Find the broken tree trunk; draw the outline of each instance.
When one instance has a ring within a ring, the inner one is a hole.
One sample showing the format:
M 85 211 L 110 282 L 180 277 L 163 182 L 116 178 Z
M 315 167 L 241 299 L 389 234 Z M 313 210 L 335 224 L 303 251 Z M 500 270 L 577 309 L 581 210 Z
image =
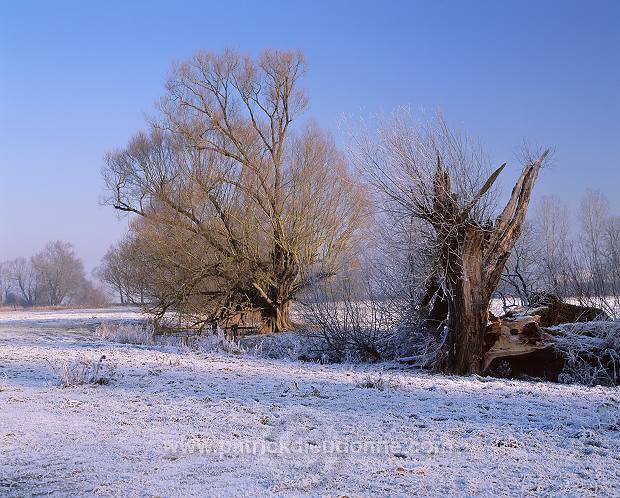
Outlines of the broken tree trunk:
M 487 286 L 483 272 L 483 247 L 484 233 L 472 226 L 466 233 L 463 243 L 459 273 L 449 274 L 446 280 L 448 309 L 448 335 L 446 339 L 447 363 L 450 372 L 460 374 L 479 373 L 482 358 L 484 337 L 481 331 L 485 330 L 488 319 L 487 313 L 490 297 L 486 290 Z
M 448 306 L 448 333 L 441 368 L 448 373 L 459 374 L 479 373 L 482 366 L 484 337 L 487 324 L 489 301 L 498 284 L 506 262 L 520 234 L 534 183 L 549 151 L 547 150 L 534 162 L 525 166 L 503 211 L 493 223 L 481 224 L 471 213 L 493 184 L 505 165 L 496 170 L 473 198 L 463 205 L 459 202 L 457 194 L 451 191 L 448 171 L 443 167 L 439 157 L 435 176 L 432 207 L 419 207 L 425 213 L 424 217 L 435 229 L 439 252 L 438 267 L 442 273 L 444 289 Z

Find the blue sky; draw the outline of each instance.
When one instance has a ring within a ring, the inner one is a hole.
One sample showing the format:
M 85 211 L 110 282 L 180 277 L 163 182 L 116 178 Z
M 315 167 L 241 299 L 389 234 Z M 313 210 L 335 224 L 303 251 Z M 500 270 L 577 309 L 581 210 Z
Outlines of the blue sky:
M 34 252 L 52 238 L 73 242 L 90 270 L 109 246 L 121 236 L 126 226 L 111 208 L 100 206 L 102 154 L 124 144 L 130 135 L 144 126 L 144 116 L 152 112 L 154 102 L 163 94 L 164 80 L 172 62 L 189 56 L 198 48 L 217 50 L 230 46 L 254 54 L 267 47 L 304 49 L 310 68 L 304 83 L 312 100 L 308 116 L 337 133 L 342 114 L 388 112 L 398 105 L 409 105 L 415 110 L 442 110 L 450 122 L 482 140 L 495 163 L 507 160 L 512 168 L 503 180 L 507 186 L 518 169 L 514 154 L 524 140 L 555 148 L 554 166 L 543 175 L 534 195 L 557 194 L 573 207 L 586 187 L 600 189 L 609 196 L 613 210 L 620 214 L 620 37 L 620 1 L 518 1 L 305 2 L 109 1 L 76 2 L 60 1 L 37 2 L 0 0 L 0 260 Z

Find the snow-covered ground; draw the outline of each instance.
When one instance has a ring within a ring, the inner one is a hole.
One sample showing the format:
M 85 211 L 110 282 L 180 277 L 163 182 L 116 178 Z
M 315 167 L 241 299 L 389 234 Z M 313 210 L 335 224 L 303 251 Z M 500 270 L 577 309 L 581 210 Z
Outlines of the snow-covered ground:
M 211 353 L 181 352 L 171 347 L 117 344 L 93 336 L 93 323 L 129 317 L 126 310 L 108 311 L 82 310 L 47 320 L 38 312 L 7 316 L 13 312 L 0 313 L 0 496 L 50 495 L 55 496 L 319 496 L 620 496 L 620 393 L 619 389 L 494 380 L 483 378 L 454 378 L 397 370 L 389 366 L 323 365 Z M 100 375 L 111 380 L 107 385 L 58 387 L 64 364 L 99 359 L 104 354 Z
M 65 329 L 70 328 L 82 328 L 93 327 L 105 321 L 121 321 L 142 320 L 144 316 L 138 307 L 117 306 L 105 308 L 94 308 L 39 310 L 0 310 L 0 327 L 25 327 L 32 328 L 49 327 Z

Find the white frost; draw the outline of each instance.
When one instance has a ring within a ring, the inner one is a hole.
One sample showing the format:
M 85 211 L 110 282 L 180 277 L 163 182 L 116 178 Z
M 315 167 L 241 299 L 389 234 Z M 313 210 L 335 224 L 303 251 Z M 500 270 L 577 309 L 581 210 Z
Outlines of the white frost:
M 620 394 L 619 389 L 473 378 L 453 378 L 399 370 L 384 366 L 321 365 L 237 355 L 181 352 L 169 346 L 148 346 L 113 343 L 95 336 L 84 313 L 62 313 L 60 325 L 25 314 L 17 321 L 0 317 L 0 496 L 52 495 L 177 496 L 351 495 L 358 496 L 620 496 Z M 84 358 L 97 359 L 104 355 L 116 374 L 108 385 L 58 387 L 49 366 Z M 98 320 L 124 318 L 111 312 Z

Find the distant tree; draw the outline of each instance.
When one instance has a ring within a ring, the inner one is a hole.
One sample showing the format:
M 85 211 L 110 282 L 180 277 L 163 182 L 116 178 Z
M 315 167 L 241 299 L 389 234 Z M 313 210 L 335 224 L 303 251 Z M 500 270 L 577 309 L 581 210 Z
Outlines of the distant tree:
M 117 244 L 110 247 L 102 259 L 101 263 L 94 271 L 95 277 L 106 284 L 118 293 L 121 304 L 130 303 L 144 304 L 149 271 L 154 271 L 149 269 L 145 259 L 146 253 L 138 245 L 134 235 L 130 234 Z
M 44 249 L 32 257 L 32 267 L 35 273 L 40 297 L 49 305 L 56 306 L 72 298 L 74 293 L 78 291 L 86 279 L 82 262 L 76 255 L 72 245 L 66 242 L 58 241 L 53 241 L 48 243 Z
M 104 289 L 94 285 L 89 279 L 84 279 L 78 288 L 74 289 L 71 294 L 71 304 L 83 306 L 102 306 L 108 303 L 108 298 Z
M 579 301 L 583 305 L 603 308 L 609 316 L 617 317 L 620 306 L 620 280 L 619 259 L 618 255 L 620 251 L 620 223 L 617 216 L 610 215 L 608 199 L 601 191 L 587 189 L 583 197 L 578 210 L 579 230 L 571 245 L 571 251 L 567 259 L 569 264 L 568 294 Z
M 504 310 L 516 306 L 529 305 L 532 298 L 538 293 L 544 289 L 541 279 L 542 275 L 542 268 L 541 261 L 543 253 L 536 237 L 536 233 L 531 223 L 524 223 L 522 233 L 515 245 L 506 263 L 497 292 L 503 302 Z
M 567 207 L 557 196 L 543 196 L 536 207 L 533 223 L 533 230 L 540 253 L 539 262 L 539 285 L 542 290 L 549 292 L 560 297 L 566 297 L 569 292 L 567 285 L 570 269 L 570 263 L 572 259 L 573 249 L 570 226 L 571 222 Z
M 21 306 L 23 303 L 19 295 L 14 293 L 11 291 L 9 291 L 6 296 L 6 299 L 5 304 L 9 306 L 18 307 L 16 306 Z
M 587 270 L 590 291 L 594 294 L 603 297 L 611 294 L 610 289 L 609 269 L 607 264 L 608 256 L 605 237 L 608 231 L 610 217 L 608 200 L 601 191 L 587 189 L 582 199 L 578 213 L 581 228 L 579 242 L 581 249 L 580 259 Z
M 125 304 L 129 292 L 127 282 L 127 268 L 122 260 L 119 247 L 113 244 L 108 250 L 102 259 L 101 263 L 93 272 L 96 278 L 108 285 L 118 293 L 119 299 L 121 304 Z
M 8 262 L 0 262 L 0 306 L 1 306 L 7 303 L 7 298 L 11 291 L 12 285 L 12 280 L 10 271 L 10 267 Z
M 8 271 L 16 293 L 18 293 L 24 306 L 31 306 L 36 305 L 41 295 L 41 285 L 38 273 L 34 267 L 30 258 L 20 257 L 8 262 Z
M 528 288 L 534 292 L 533 297 L 537 299 L 537 292 L 549 293 L 565 299 L 574 299 L 584 306 L 603 308 L 609 316 L 616 316 L 620 307 L 620 217 L 611 215 L 607 198 L 600 192 L 587 189 L 579 205 L 576 221 L 567 206 L 556 196 L 543 196 L 538 204 L 528 232 L 517 243 L 506 267 L 503 281 L 512 283 L 512 292 L 524 297 L 515 287 L 524 277 Z
M 149 259 L 149 251 L 143 240 L 139 240 L 136 235 L 136 231 L 132 231 L 120 242 L 118 247 L 120 260 L 124 271 L 124 277 L 126 292 L 127 302 L 144 305 L 147 297 L 152 300 L 153 294 L 148 294 L 148 282 L 153 280 L 152 273 L 156 271 L 154 266 Z M 130 226 L 136 225 L 136 219 Z

